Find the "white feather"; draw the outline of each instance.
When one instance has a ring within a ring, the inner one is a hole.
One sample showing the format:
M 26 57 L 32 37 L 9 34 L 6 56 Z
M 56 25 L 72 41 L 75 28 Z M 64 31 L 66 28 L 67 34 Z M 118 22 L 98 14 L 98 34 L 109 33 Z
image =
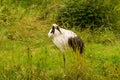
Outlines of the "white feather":
M 52 39 L 53 43 L 62 51 L 64 51 L 64 50 L 69 48 L 68 43 L 68 39 L 72 37 L 76 37 L 77 35 L 73 32 L 69 30 L 66 30 L 62 28 L 59 28 L 61 32 L 61 33 L 57 30 L 55 28 L 55 33 L 53 34 L 54 33 L 50 33 L 52 29 L 49 31 L 48 35 L 49 37 L 53 36 Z M 54 24 L 52 25 L 56 27 L 58 25 Z

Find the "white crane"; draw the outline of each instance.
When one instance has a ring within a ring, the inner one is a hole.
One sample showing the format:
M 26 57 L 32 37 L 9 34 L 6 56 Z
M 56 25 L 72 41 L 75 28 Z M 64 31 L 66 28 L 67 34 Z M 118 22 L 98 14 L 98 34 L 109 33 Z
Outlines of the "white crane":
M 49 37 L 52 37 L 52 40 L 55 45 L 62 51 L 63 54 L 64 66 L 65 69 L 65 59 L 64 50 L 69 49 L 67 48 L 72 48 L 75 52 L 78 51 L 79 51 L 80 54 L 82 54 L 84 50 L 84 44 L 82 40 L 73 32 L 72 31 L 61 28 L 56 24 L 53 24 L 51 29 L 50 30 L 48 34 Z

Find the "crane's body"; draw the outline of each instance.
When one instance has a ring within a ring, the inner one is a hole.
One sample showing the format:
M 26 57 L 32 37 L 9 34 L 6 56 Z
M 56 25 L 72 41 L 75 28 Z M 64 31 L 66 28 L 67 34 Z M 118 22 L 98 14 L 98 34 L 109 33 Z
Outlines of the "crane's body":
M 64 50 L 71 48 L 76 52 L 78 49 L 79 53 L 83 53 L 84 48 L 84 44 L 82 40 L 77 36 L 78 35 L 73 32 L 72 31 L 61 28 L 56 24 L 53 24 L 53 25 L 48 34 L 49 37 L 52 37 L 52 40 L 55 45 L 62 51 L 64 60 L 64 66 L 65 64 L 65 59 Z

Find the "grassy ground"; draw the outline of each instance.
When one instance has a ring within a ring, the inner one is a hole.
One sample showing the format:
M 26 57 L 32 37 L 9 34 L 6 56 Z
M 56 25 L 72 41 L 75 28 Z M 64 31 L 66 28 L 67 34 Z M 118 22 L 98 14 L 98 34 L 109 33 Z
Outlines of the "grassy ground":
M 57 6 L 57 4 L 47 9 L 44 13 L 48 13 L 46 12 L 50 10 L 49 15 L 40 15 L 43 13 L 39 13 L 39 11 L 32 9 L 31 8 L 27 15 L 26 13 L 27 11 L 23 8 L 19 6 L 16 10 L 9 8 L 9 9 L 13 10 L 9 13 L 15 18 L 13 20 L 11 16 L 7 17 L 7 22 L 0 22 L 1 23 L 0 28 L 0 80 L 120 80 L 120 43 L 119 38 L 115 37 L 118 36 L 111 31 L 106 29 L 104 32 L 98 31 L 94 33 L 90 33 L 90 31 L 86 30 L 82 32 L 77 31 L 74 29 L 71 30 L 75 32 L 84 40 L 85 44 L 85 54 L 79 56 L 72 51 L 68 49 L 65 53 L 66 57 L 66 70 L 64 73 L 63 66 L 63 62 L 62 55 L 59 49 L 52 43 L 51 39 L 48 38 L 47 34 L 52 25 L 54 21 L 54 16 L 52 12 L 51 14 L 51 9 L 54 11 L 53 9 Z M 19 11 L 19 13 L 16 12 Z M 47 17 L 48 19 L 45 18 Z

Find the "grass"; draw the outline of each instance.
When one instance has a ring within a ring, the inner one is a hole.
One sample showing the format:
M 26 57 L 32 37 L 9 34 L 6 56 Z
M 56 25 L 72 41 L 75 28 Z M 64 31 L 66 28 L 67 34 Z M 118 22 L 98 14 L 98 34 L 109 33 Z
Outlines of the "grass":
M 1 18 L 0 21 L 0 33 L 0 80 L 108 80 L 120 80 L 120 43 L 119 38 L 116 38 L 116 34 L 111 31 L 106 29 L 105 31 L 99 31 L 92 33 L 91 34 L 89 30 L 86 30 L 82 32 L 77 31 L 74 29 L 71 30 L 75 32 L 84 40 L 85 44 L 85 54 L 79 56 L 72 51 L 70 50 L 65 51 L 66 61 L 66 70 L 64 73 L 63 64 L 63 60 L 62 55 L 59 49 L 53 44 L 51 39 L 49 38 L 48 38 L 47 34 L 52 25 L 54 21 L 54 13 L 51 12 L 55 10 L 53 10 L 57 5 L 51 7 L 46 9 L 45 14 L 48 10 L 49 15 L 40 15 L 41 13 L 35 9 L 31 9 L 27 13 L 27 10 L 19 5 L 16 9 L 9 8 L 11 12 L 10 12 L 12 16 L 7 16 L 7 22 L 2 22 Z M 47 6 L 49 6 L 54 3 L 51 3 Z M 55 1 L 54 4 L 57 0 L 53 0 Z M 56 3 L 59 4 L 59 1 Z
M 113 42 L 110 42 L 110 41 L 105 39 L 106 37 L 101 37 L 98 35 L 94 35 L 96 37 L 100 38 L 99 41 L 96 39 L 91 39 L 91 42 L 90 39 L 93 35 L 89 34 L 84 33 L 86 32 L 79 33 L 81 32 L 77 32 L 82 38 L 84 40 L 86 48 L 85 53 L 83 58 L 83 56 L 79 58 L 77 56 L 74 52 L 68 50 L 65 53 L 67 61 L 66 62 L 66 73 L 65 71 L 66 76 L 64 78 L 63 63 L 62 55 L 61 53 L 47 36 L 50 26 L 49 24 L 34 22 L 32 22 L 32 26 L 31 26 L 27 28 L 23 27 L 22 30 L 13 28 L 8 30 L 9 34 L 8 35 L 4 34 L 1 37 L 0 54 L 0 70 L 1 68 L 0 75 L 1 73 L 0 78 L 2 80 L 9 80 L 7 79 L 14 80 L 27 80 L 25 79 L 34 80 L 84 80 L 107 80 L 105 79 L 112 80 L 119 80 L 120 72 L 120 47 L 119 43 L 120 44 L 119 40 L 113 39 L 114 35 L 109 33 L 109 31 L 106 33 L 102 33 L 101 36 L 104 35 L 108 36 L 108 37 Z M 38 23 L 42 25 L 39 27 Z M 29 24 L 26 24 L 22 26 L 25 26 Z M 3 33 L 4 33 L 4 29 L 2 29 Z M 34 25 L 36 27 L 33 29 Z M 85 35 L 89 35 L 85 37 L 84 38 Z M 5 34 L 8 31 L 6 30 Z M 113 37 L 109 37 L 111 35 Z M 104 39 L 106 40 L 105 42 Z

